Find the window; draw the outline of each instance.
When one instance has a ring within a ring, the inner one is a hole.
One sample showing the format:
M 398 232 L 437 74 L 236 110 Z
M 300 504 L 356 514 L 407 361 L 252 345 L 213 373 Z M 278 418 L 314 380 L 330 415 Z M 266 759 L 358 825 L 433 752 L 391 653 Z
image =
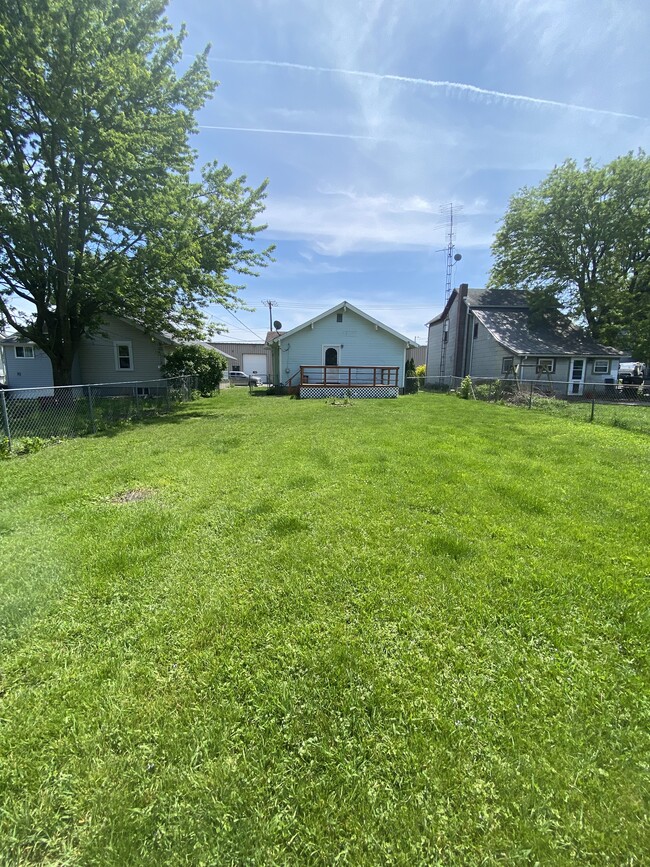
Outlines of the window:
M 343 314 L 341 313 L 337 313 L 337 317 L 336 319 L 337 323 L 342 323 L 343 321 Z
M 512 372 L 514 367 L 514 359 L 510 356 L 502 358 L 501 374 L 507 374 Z
M 325 357 L 325 366 L 338 366 L 338 354 L 337 349 L 333 347 L 326 348 Z
M 607 359 L 595 359 L 593 362 L 593 374 L 610 374 L 610 361 Z
M 130 341 L 125 341 L 123 342 L 115 342 L 114 345 L 116 370 L 133 370 L 134 368 L 133 362 L 132 345 Z
M 473 339 L 477 339 L 478 338 L 479 328 L 479 323 L 475 321 L 473 331 Z
M 30 345 L 31 346 L 15 346 L 15 358 L 34 358 L 34 347 Z
M 551 374 L 555 373 L 555 358 L 538 358 L 536 365 L 536 374 Z
M 240 365 L 233 364 L 231 368 L 232 371 L 239 372 L 241 368 L 240 369 Z
M 443 334 L 443 342 L 446 343 L 448 342 L 449 334 L 449 332 L 448 331 L 444 331 Z

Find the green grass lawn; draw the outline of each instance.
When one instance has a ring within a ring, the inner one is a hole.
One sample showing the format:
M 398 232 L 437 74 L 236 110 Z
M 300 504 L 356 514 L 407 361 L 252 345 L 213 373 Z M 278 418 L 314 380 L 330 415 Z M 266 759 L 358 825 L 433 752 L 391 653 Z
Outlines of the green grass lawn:
M 431 393 L 336 407 L 323 402 L 254 397 L 235 389 L 182 408 L 177 414 L 101 436 L 76 440 L 1 464 L 0 659 L 0 863 L 62 865 L 549 864 L 640 865 L 649 862 L 648 812 L 650 737 L 648 638 L 650 440 L 647 435 Z

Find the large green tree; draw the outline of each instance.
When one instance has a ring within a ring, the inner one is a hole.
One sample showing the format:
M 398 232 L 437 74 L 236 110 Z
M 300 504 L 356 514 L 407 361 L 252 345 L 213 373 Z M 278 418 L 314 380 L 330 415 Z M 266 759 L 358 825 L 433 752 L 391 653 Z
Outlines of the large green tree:
M 646 358 L 650 357 L 650 158 L 642 151 L 621 156 L 603 167 L 587 160 L 581 168 L 571 159 L 554 168 L 537 187 L 523 189 L 513 196 L 493 245 L 494 263 L 490 279 L 491 286 L 528 289 L 536 313 L 553 306 L 561 307 L 583 323 L 595 339 L 630 349 Z
M 271 249 L 262 249 L 256 241 L 266 185 L 247 187 L 245 177 L 233 178 L 228 167 L 209 164 L 197 175 L 189 136 L 196 131 L 195 114 L 215 89 L 207 68 L 207 49 L 181 74 L 177 71 L 185 32 L 173 33 L 164 16 L 164 0 L 4 0 L 0 5 L 0 317 L 44 350 L 52 362 L 55 384 L 69 383 L 74 354 L 82 336 L 98 330 L 106 313 L 132 317 L 151 330 L 163 329 L 179 336 L 200 336 L 206 321 L 202 311 L 208 303 L 236 304 L 237 274 L 253 274 L 269 261 Z

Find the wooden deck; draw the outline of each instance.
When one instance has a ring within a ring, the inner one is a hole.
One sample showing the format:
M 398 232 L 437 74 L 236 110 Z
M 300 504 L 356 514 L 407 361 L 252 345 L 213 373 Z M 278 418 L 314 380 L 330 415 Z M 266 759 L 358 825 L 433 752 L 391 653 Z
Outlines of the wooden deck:
M 399 392 L 399 366 L 339 366 L 311 365 L 300 367 L 300 397 L 349 396 L 357 398 L 366 397 L 396 397 Z

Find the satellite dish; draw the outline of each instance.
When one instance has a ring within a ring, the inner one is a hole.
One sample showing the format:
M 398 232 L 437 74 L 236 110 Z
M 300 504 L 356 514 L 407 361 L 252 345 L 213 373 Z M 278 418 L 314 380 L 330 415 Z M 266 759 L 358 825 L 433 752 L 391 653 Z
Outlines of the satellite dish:
M 275 320 L 273 323 L 273 326 L 276 331 L 278 331 L 282 328 L 282 324 L 279 320 Z
M 458 253 L 457 252 L 454 256 L 454 261 L 458 262 L 459 261 L 462 259 L 462 255 Z

